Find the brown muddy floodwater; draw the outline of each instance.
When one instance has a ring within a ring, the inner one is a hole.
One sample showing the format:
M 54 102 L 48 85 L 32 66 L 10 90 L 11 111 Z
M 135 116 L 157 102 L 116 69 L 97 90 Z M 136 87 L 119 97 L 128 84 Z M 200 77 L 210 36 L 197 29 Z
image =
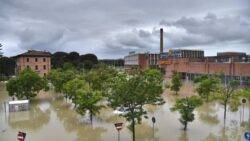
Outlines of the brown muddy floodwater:
M 16 141 L 18 131 L 22 131 L 27 132 L 26 141 L 117 141 L 117 132 L 113 124 L 119 121 L 125 122 L 125 120 L 113 114 L 112 110 L 107 108 L 102 110 L 100 114 L 96 117 L 94 119 L 93 125 L 90 125 L 88 117 L 83 117 L 79 115 L 74 111 L 73 107 L 66 103 L 64 99 L 51 91 L 41 94 L 41 96 L 32 102 L 29 112 L 21 112 L 6 114 L 5 113 L 3 102 L 9 99 L 3 83 L 0 83 L 0 141 Z M 167 93 L 163 95 L 167 103 L 161 106 L 148 106 L 148 112 L 149 119 L 144 119 L 141 125 L 136 126 L 136 140 L 139 141 L 214 141 L 244 141 L 244 133 L 249 130 L 249 111 L 248 106 L 245 106 L 244 117 L 242 116 L 243 108 L 241 106 L 238 112 L 232 112 L 228 111 L 226 124 L 226 128 L 224 128 L 223 120 L 223 108 L 217 103 L 206 104 L 195 111 L 195 121 L 189 124 L 187 132 L 182 131 L 182 126 L 178 120 L 179 116 L 178 112 L 171 112 L 170 108 L 174 103 L 175 98 Z M 125 125 L 121 132 L 121 141 L 131 141 L 131 133 Z M 152 115 L 156 117 L 154 136 L 153 140 L 153 131 L 151 119 Z M 181 91 L 185 92 L 190 91 L 188 86 Z

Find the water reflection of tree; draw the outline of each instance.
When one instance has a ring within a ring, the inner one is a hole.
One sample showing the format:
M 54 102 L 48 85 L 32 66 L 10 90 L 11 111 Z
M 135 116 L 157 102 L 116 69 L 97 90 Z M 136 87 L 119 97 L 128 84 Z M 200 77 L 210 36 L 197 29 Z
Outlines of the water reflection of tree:
M 158 132 L 158 128 L 155 127 L 154 131 L 154 135 L 153 132 L 153 127 L 148 124 L 149 123 L 143 122 L 140 124 L 136 125 L 136 127 L 135 127 L 137 132 L 135 133 L 135 137 L 137 141 L 159 141 L 159 137 L 156 137 L 156 133 Z
M 37 103 L 32 103 L 31 102 L 29 111 L 19 112 L 14 113 L 10 113 L 8 122 L 11 127 L 15 129 L 28 130 L 32 130 L 32 131 L 40 129 L 41 127 L 49 122 L 50 118 L 50 110 L 43 111 L 39 108 L 39 104 Z M 15 118 L 17 118 L 16 122 L 15 119 Z M 26 115 L 26 119 L 25 117 Z M 23 121 L 22 119 L 23 117 Z
M 52 103 L 52 107 L 54 108 L 58 118 L 63 124 L 66 131 L 69 132 L 76 132 L 77 136 L 76 141 L 98 141 L 102 139 L 102 137 L 101 135 L 107 130 L 101 127 L 94 127 L 87 123 L 84 123 L 81 119 L 83 118 L 75 112 L 69 104 L 64 103 L 62 99 L 58 99 L 54 101 Z
M 102 133 L 106 132 L 106 129 L 105 129 L 101 127 L 94 127 L 90 125 L 86 125 L 78 124 L 78 127 L 74 127 L 77 128 L 77 137 L 76 141 L 98 141 L 102 140 Z
M 178 138 L 178 141 L 189 141 L 188 135 L 186 131 L 184 131 L 180 134 L 182 135 Z
M 214 108 L 216 105 L 216 103 L 206 103 L 204 104 L 197 110 L 199 115 L 199 119 L 203 122 L 210 125 L 215 125 L 219 124 L 220 120 L 218 119 L 218 115 L 216 114 L 217 110 Z
M 113 114 L 113 110 L 114 111 L 112 108 L 106 107 L 104 108 L 102 108 L 99 114 L 96 116 L 97 118 L 102 120 L 108 123 L 124 122 L 126 121 L 124 117 L 120 116 L 117 114 Z
M 241 137 L 243 133 L 240 128 L 241 127 L 239 127 L 233 123 L 229 126 L 231 127 L 225 128 L 223 127 L 219 132 L 215 134 L 211 133 L 209 135 L 204 141 L 241 141 Z

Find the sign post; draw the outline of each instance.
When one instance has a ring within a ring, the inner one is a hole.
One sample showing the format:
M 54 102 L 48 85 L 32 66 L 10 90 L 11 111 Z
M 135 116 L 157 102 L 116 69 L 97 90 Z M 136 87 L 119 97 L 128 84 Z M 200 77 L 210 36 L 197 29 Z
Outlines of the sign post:
M 25 141 L 26 133 L 22 132 L 19 131 L 17 137 L 18 141 Z
M 118 141 L 120 141 L 120 130 L 122 129 L 123 125 L 123 123 L 121 122 L 117 123 L 114 124 L 118 132 Z

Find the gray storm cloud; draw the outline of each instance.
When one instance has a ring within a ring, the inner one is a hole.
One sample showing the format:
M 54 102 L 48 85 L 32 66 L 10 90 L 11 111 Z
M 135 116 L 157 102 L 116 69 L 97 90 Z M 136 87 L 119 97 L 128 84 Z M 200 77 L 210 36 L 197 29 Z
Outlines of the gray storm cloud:
M 10 56 L 22 51 L 29 49 L 47 50 L 52 52 L 59 51 L 77 51 L 81 53 L 93 53 L 97 54 L 99 58 L 119 58 L 131 51 L 136 51 L 141 52 L 148 51 L 157 52 L 159 44 L 159 27 L 164 27 L 165 31 L 165 48 L 200 46 L 201 48 L 211 46 L 219 49 L 222 48 L 214 44 L 230 45 L 228 42 L 237 42 L 236 47 L 242 47 L 244 51 L 249 47 L 249 27 L 250 19 L 249 0 L 209 0 L 194 0 L 190 1 L 184 0 L 108 0 L 27 0 L 0 0 L 0 41 L 4 46 L 3 50 L 5 55 Z
M 165 48 L 170 48 L 194 46 L 201 45 L 199 46 L 205 45 L 209 45 L 213 46 L 213 44 L 227 42 L 233 42 L 238 41 L 239 43 L 246 44 L 250 43 L 250 34 L 249 36 L 250 30 L 250 18 L 242 16 L 239 15 L 235 16 L 217 17 L 215 14 L 209 13 L 202 18 L 188 17 L 183 17 L 175 21 L 168 22 L 163 20 L 159 23 L 160 27 L 163 27 L 165 31 L 164 37 L 166 42 L 165 44 Z M 125 33 L 121 33 L 116 36 L 116 40 L 112 40 L 116 43 L 111 44 L 110 41 L 107 46 L 115 44 L 121 46 L 126 46 L 126 52 L 129 48 L 132 50 L 138 51 L 139 50 L 144 51 L 146 50 L 151 51 L 152 47 L 157 49 L 159 40 L 159 28 L 152 28 L 150 31 L 141 29 L 133 30 L 130 32 Z

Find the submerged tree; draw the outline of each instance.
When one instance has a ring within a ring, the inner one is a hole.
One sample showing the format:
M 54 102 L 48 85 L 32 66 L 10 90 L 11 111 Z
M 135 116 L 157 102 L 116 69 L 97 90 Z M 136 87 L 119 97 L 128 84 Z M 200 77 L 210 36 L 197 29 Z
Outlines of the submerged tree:
M 198 83 L 198 88 L 197 86 L 196 90 L 201 98 L 207 102 L 212 99 L 214 94 L 217 93 L 217 92 L 219 88 L 220 81 L 218 77 L 214 76 L 210 76 L 204 75 L 206 76 L 202 76 L 195 79 L 195 83 Z
M 75 70 L 70 69 L 66 70 L 57 69 L 55 70 L 50 71 L 50 72 L 47 78 L 48 78 L 53 85 L 54 86 L 54 90 L 57 92 L 63 92 L 64 88 L 63 90 L 63 85 L 67 83 L 68 81 L 72 80 L 76 77 L 76 73 Z
M 86 72 L 85 78 L 86 82 L 88 82 L 91 88 L 95 90 L 97 90 L 101 92 L 104 92 L 105 86 L 109 79 L 114 77 L 116 76 L 118 72 L 114 69 L 104 65 L 100 65 L 97 67 L 90 70 L 92 71 Z
M 179 92 L 182 85 L 181 78 L 181 76 L 178 72 L 174 71 L 172 77 L 171 82 L 171 86 L 170 88 L 173 92 L 174 90 L 177 96 L 178 91 Z
M 151 69 L 144 72 L 138 72 L 134 74 L 128 75 L 129 74 L 120 73 L 115 77 L 112 79 L 109 85 L 109 89 L 107 89 L 108 99 L 109 103 L 112 108 L 123 108 L 125 112 L 121 115 L 125 117 L 127 121 L 131 122 L 131 127 L 130 125 L 133 135 L 133 141 L 135 141 L 135 126 L 138 122 L 140 125 L 142 118 L 142 116 L 147 114 L 146 109 L 145 111 L 144 106 L 147 104 L 163 104 L 164 102 L 161 96 L 161 95 L 163 91 L 163 87 L 162 83 L 163 79 L 162 75 L 159 71 L 154 69 Z
M 239 85 L 239 81 L 237 80 L 231 80 L 225 85 L 221 84 L 220 90 L 218 94 L 217 93 L 216 97 L 221 103 L 224 107 L 224 120 L 225 122 L 227 111 L 227 107 L 233 100 L 234 99 L 238 97 L 237 93 L 234 92 L 237 90 L 237 89 Z
M 84 80 L 77 77 L 75 78 L 74 79 L 69 81 L 63 85 L 63 91 L 65 94 L 67 98 L 71 99 L 73 103 L 75 103 L 77 96 L 77 91 L 80 89 L 87 89 L 87 85 L 85 81 Z
M 7 82 L 7 91 L 8 91 L 10 96 L 14 96 L 18 98 L 19 99 L 30 99 L 35 97 L 39 91 L 43 89 L 46 90 L 47 90 L 48 86 L 47 85 L 47 81 L 42 78 L 35 72 L 28 68 L 24 70 L 16 77 L 11 79 Z
M 77 112 L 82 115 L 85 115 L 87 111 L 89 111 L 90 119 L 92 125 L 92 122 L 93 116 L 97 114 L 103 106 L 99 103 L 102 99 L 102 96 L 100 92 L 99 91 L 95 91 L 90 89 L 78 89 L 76 93 L 76 99 L 74 100 L 76 107 Z
M 171 109 L 171 111 L 177 111 L 181 114 L 181 118 L 179 119 L 180 121 L 184 126 L 184 128 L 182 129 L 186 130 L 187 128 L 188 122 L 192 122 L 195 119 L 193 111 L 199 106 L 202 105 L 202 101 L 199 97 L 195 96 L 191 96 L 193 97 L 188 97 L 180 99 L 177 99 L 175 104 Z

